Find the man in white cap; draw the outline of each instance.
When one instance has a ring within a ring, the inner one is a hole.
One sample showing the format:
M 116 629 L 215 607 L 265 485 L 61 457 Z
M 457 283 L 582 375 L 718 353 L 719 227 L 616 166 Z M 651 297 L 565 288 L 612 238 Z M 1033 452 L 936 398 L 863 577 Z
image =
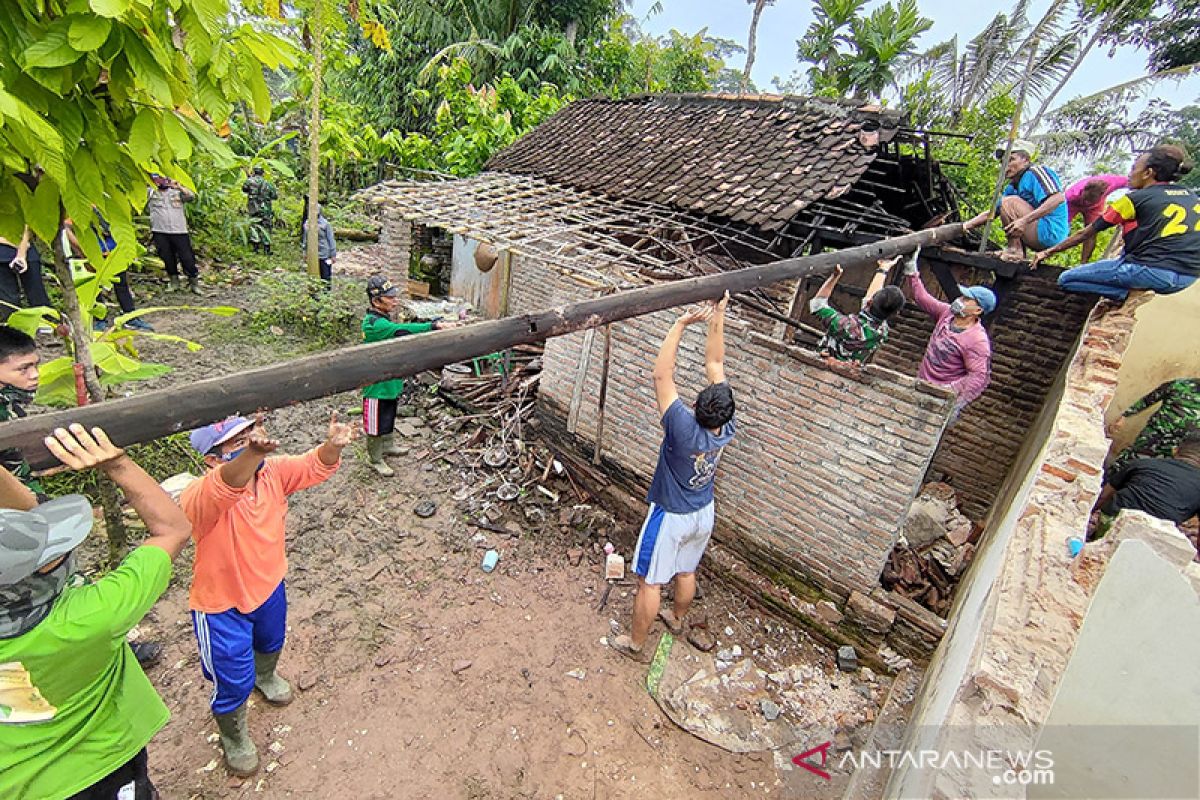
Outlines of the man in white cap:
M 1028 140 L 1017 139 L 1013 143 L 1004 171 L 1006 182 L 998 207 L 992 212 L 984 212 L 963 224 L 968 231 L 990 221 L 998 210 L 1004 229 L 1007 245 L 1002 257 L 1014 260 L 1025 259 L 1025 248 L 1040 251 L 1057 244 L 1069 235 L 1068 213 L 1062 181 L 1054 170 L 1042 164 L 1034 164 L 1032 160 L 1037 146 Z M 1007 148 L 1006 142 L 997 146 L 996 157 L 1002 159 Z
M 133 656 L 125 637 L 168 587 L 172 562 L 190 538 L 191 527 L 182 511 L 149 475 L 109 441 L 102 429 L 71 425 L 45 440 L 51 453 L 74 471 L 96 467 L 117 484 L 146 525 L 150 536 L 124 559 L 119 567 L 93 583 L 80 585 L 69 581 L 73 571 L 72 552 L 91 531 L 93 511 L 84 497 L 72 494 L 28 509 L 28 497 L 5 470 L 0 476 L 0 653 L 0 798 L 149 800 L 157 795 L 148 777 L 146 744 L 169 719 L 168 711 Z

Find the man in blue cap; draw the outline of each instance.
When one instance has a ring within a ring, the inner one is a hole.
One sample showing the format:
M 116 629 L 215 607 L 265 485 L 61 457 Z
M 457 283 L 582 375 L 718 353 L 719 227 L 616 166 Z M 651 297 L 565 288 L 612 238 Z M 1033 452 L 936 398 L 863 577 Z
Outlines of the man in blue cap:
M 990 381 L 991 350 L 989 337 L 981 322 L 983 316 L 995 310 L 997 302 L 992 290 L 983 286 L 959 287 L 960 296 L 948 303 L 935 299 L 925 288 L 918 273 L 917 262 L 920 251 L 919 247 L 907 260 L 904 269 L 915 304 L 936 322 L 918 372 L 919 379 L 950 389 L 957 394 L 952 420 L 957 418 L 963 408 L 982 394 Z

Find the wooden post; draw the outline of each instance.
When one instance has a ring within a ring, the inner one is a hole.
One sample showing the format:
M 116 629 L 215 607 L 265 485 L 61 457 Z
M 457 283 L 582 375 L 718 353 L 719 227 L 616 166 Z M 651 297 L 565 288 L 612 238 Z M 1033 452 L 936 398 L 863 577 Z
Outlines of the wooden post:
M 0 449 L 16 447 L 35 468 L 57 465 L 42 441 L 51 430 L 74 422 L 103 428 L 118 446 L 149 441 L 216 421 L 236 413 L 248 414 L 259 408 L 275 408 L 351 390 L 381 380 L 404 377 L 508 348 L 696 302 L 718 299 L 725 291 L 735 294 L 804 276 L 826 274 L 836 266 L 851 267 L 913 251 L 916 247 L 956 240 L 964 233 L 960 222 L 852 248 L 630 290 L 569 305 L 443 331 L 344 348 L 278 364 L 80 408 L 37 415 L 0 424 Z
M 605 419 L 608 379 L 611 356 L 611 324 L 606 324 L 604 330 L 604 348 L 602 368 L 599 387 L 598 412 L 594 451 L 592 461 L 593 465 L 599 465 L 601 461 L 602 447 Z

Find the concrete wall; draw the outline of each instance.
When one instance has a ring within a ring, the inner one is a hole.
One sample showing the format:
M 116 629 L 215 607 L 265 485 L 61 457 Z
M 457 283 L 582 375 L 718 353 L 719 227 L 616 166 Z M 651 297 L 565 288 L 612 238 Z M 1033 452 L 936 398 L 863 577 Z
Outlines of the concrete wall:
M 1109 422 L 1143 396 L 1165 381 L 1185 377 L 1200 377 L 1200 348 L 1191 332 L 1196 331 L 1196 322 L 1200 317 L 1200 284 L 1174 295 L 1155 297 L 1139 308 L 1137 327 L 1118 376 L 1119 385 L 1108 418 Z M 1114 439 L 1112 456 L 1131 443 L 1155 409 L 1153 408 L 1129 420 Z
M 739 407 L 739 434 L 723 456 L 717 481 L 718 536 L 758 563 L 799 571 L 831 593 L 845 599 L 855 589 L 865 592 L 878 585 L 879 575 L 941 435 L 952 402 L 948 392 L 880 368 L 833 372 L 817 356 L 752 332 L 732 319 L 727 327 L 727 368 Z M 678 312 L 663 312 L 614 324 L 602 453 L 612 474 L 634 493 L 644 495 L 653 472 L 661 434 L 650 371 L 660 343 Z M 590 452 L 595 441 L 604 332 L 583 332 L 547 341 L 538 403 L 545 415 L 564 422 L 584 450 Z M 514 259 L 511 312 L 554 306 L 591 295 L 591 291 L 528 259 Z M 680 349 L 677 373 L 680 395 L 690 401 L 704 385 L 702 326 L 688 331 Z
M 1102 463 L 1109 443 L 1103 432 L 1103 415 L 1115 392 L 1117 370 L 1134 329 L 1135 301 L 1089 321 L 1063 381 L 1060 401 L 1052 403 L 1034 433 L 1041 446 L 1032 443 L 991 516 L 977 557 L 960 586 L 947 631 L 932 661 L 911 713 L 906 749 L 986 748 L 989 726 L 1016 729 L 1045 722 L 1106 556 L 1101 547 L 1088 544 L 1081 559 L 1069 559 L 1067 539 L 1085 536 L 1089 511 L 1100 489 Z M 962 797 L 965 775 L 950 769 L 936 774 L 904 768 L 893 774 L 886 797 Z

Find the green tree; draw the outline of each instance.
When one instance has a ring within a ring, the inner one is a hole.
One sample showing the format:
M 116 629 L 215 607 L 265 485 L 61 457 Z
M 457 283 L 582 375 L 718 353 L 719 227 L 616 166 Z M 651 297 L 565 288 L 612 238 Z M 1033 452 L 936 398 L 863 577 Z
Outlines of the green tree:
M 916 50 L 917 38 L 932 26 L 932 20 L 922 17 L 914 0 L 900 0 L 883 4 L 864 17 L 862 13 L 867 0 L 814 0 L 814 21 L 797 44 L 797 57 L 801 64 L 811 64 L 806 73 L 812 93 L 831 97 L 878 98 L 887 90 L 896 87 L 897 73 Z M 790 81 L 776 84 L 794 91 L 800 82 L 796 75 Z

